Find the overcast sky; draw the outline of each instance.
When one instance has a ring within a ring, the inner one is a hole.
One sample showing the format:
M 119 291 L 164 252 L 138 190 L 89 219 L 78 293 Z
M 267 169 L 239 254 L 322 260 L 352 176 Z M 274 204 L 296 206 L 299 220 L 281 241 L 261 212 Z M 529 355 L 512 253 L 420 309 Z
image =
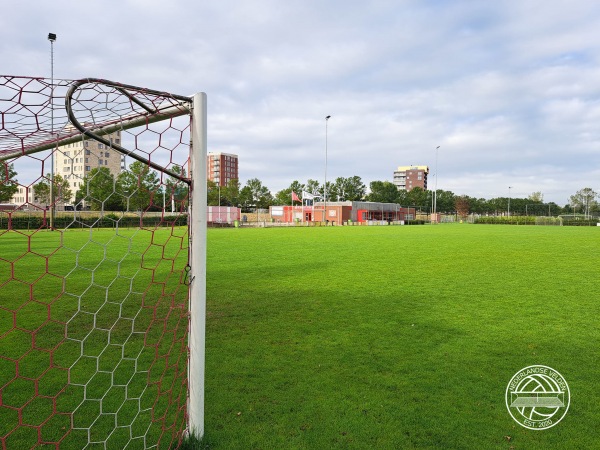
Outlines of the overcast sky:
M 430 165 L 430 181 L 437 168 L 438 188 L 477 197 L 491 198 L 505 196 L 524 197 L 541 190 L 545 200 L 564 205 L 575 191 L 588 186 L 600 192 L 600 2 L 596 0 L 320 0 L 71 0 L 19 0 L 4 6 L 0 19 L 0 73 L 7 75 L 50 76 L 50 48 L 47 32 L 56 32 L 54 77 L 70 79 L 97 77 L 180 94 L 207 93 L 209 105 L 209 150 L 239 154 L 241 182 L 257 177 L 273 192 L 289 186 L 290 181 L 325 178 L 325 116 L 332 115 L 328 123 L 328 180 L 359 175 L 367 185 L 372 180 L 392 180 L 394 168 L 401 165 Z

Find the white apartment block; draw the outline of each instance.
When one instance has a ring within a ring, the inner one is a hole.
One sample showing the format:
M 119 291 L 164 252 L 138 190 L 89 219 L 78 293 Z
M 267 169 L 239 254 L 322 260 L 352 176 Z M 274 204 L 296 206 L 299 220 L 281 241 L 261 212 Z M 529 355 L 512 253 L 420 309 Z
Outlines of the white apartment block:
M 54 156 L 54 173 L 69 182 L 73 197 L 82 184 L 84 178 L 92 169 L 106 167 L 116 178 L 122 170 L 122 155 L 113 149 L 102 144 L 94 140 L 83 140 L 58 148 Z M 105 138 L 115 143 L 120 145 L 120 132 L 115 132 Z
M 113 149 L 94 140 L 83 139 L 74 143 L 59 147 L 54 153 L 54 175 L 59 175 L 69 183 L 72 194 L 70 203 L 74 203 L 76 192 L 82 187 L 84 178 L 92 169 L 106 167 L 116 178 L 124 168 L 125 161 L 121 154 Z M 39 205 L 38 199 L 35 198 L 32 185 L 27 189 L 20 186 L 10 202 L 19 205 L 29 203 Z M 105 138 L 120 145 L 120 132 L 116 131 Z M 61 208 L 63 204 L 59 202 L 56 207 Z

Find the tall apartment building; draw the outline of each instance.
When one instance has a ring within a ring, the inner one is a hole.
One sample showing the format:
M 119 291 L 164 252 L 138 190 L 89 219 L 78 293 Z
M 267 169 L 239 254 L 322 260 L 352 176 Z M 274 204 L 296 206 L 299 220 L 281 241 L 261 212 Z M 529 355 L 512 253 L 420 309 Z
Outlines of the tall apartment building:
M 82 186 L 84 177 L 92 170 L 96 168 L 107 168 L 116 178 L 122 170 L 122 163 L 123 159 L 121 153 L 94 140 L 81 140 L 58 148 L 54 155 L 54 171 L 55 175 L 59 175 L 69 182 L 70 188 L 73 194 L 73 201 L 76 192 Z M 118 130 L 105 138 L 119 145 L 122 139 Z
M 207 178 L 220 186 L 226 186 L 230 180 L 239 179 L 238 164 L 238 156 L 233 154 L 223 153 L 209 152 L 207 156 Z
M 415 187 L 419 187 L 427 191 L 427 180 L 429 172 L 429 166 L 400 166 L 395 172 L 394 170 L 393 184 L 397 186 L 398 190 L 403 190 L 410 191 Z
M 116 178 L 124 168 L 124 159 L 120 153 L 94 140 L 83 140 L 57 148 L 54 153 L 54 175 L 59 175 L 68 182 L 73 196 L 69 202 L 58 202 L 57 207 L 61 208 L 65 203 L 74 203 L 76 192 L 82 187 L 84 177 L 95 168 L 106 167 Z M 29 203 L 44 206 L 35 196 L 33 186 L 28 189 L 20 187 L 11 199 L 11 203 L 20 204 Z M 111 134 L 106 138 L 117 144 L 121 143 L 120 131 Z

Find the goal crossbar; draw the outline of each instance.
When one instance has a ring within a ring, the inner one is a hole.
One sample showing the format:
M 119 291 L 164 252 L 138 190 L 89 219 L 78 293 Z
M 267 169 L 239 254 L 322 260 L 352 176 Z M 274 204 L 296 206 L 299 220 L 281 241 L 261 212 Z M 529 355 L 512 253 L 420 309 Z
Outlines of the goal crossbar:
M 68 119 L 73 127 L 41 141 L 33 140 L 29 143 L 30 134 L 24 137 L 20 137 L 20 146 L 6 149 L 0 149 L 0 161 L 6 161 L 20 156 L 29 155 L 71 144 L 80 141 L 82 134 L 99 142 L 121 153 L 146 164 L 155 169 L 186 183 L 190 184 L 190 179 L 151 160 L 104 137 L 116 131 L 149 125 L 170 118 L 188 115 L 192 112 L 193 98 L 115 82 L 97 78 L 85 78 L 71 82 L 69 89 L 65 97 L 65 107 Z M 132 103 L 140 107 L 142 111 L 136 111 L 124 117 L 115 117 L 110 120 L 91 125 L 81 124 L 76 115 L 73 105 L 77 100 L 75 96 L 78 90 L 86 84 L 97 84 L 113 88 L 123 95 Z M 130 91 L 138 92 L 164 98 L 166 106 L 151 107 L 146 104 L 130 93 Z

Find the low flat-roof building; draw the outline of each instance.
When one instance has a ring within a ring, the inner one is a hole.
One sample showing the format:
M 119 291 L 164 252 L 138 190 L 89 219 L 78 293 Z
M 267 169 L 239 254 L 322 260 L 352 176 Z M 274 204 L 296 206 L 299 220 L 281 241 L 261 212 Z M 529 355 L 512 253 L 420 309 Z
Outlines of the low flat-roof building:
M 410 220 L 414 220 L 416 212 L 414 208 L 406 208 L 394 203 L 386 203 L 355 201 L 344 201 L 340 202 L 315 202 L 313 206 L 273 206 L 269 209 L 272 220 L 282 222 L 327 222 L 336 225 L 346 224 L 350 221 L 357 223 L 363 223 L 371 221 L 383 221 L 392 222 Z

